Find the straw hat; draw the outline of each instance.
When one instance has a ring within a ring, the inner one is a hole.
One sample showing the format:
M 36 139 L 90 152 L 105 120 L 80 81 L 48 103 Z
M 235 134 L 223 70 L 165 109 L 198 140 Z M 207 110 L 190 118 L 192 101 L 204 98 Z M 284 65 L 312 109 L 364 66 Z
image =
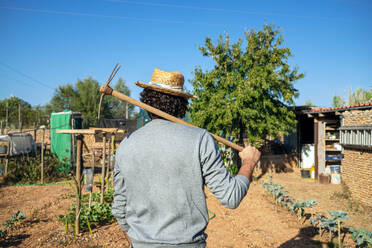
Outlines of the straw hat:
M 183 91 L 184 79 L 183 75 L 179 72 L 165 72 L 158 68 L 155 68 L 152 75 L 151 80 L 150 82 L 146 83 L 138 81 L 135 82 L 136 85 L 143 88 L 146 88 L 160 92 L 182 97 L 189 98 L 194 98 L 194 96 Z

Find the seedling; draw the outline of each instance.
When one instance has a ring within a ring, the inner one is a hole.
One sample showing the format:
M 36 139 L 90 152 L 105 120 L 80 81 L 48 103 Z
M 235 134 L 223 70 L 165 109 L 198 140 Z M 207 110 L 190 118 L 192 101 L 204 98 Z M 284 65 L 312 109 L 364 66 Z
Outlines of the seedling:
M 371 248 L 372 246 L 372 232 L 367 231 L 362 228 L 358 229 L 352 227 L 350 230 L 352 233 L 351 237 L 353 241 L 357 243 L 358 246 L 362 247 L 366 247 Z
M 26 218 L 23 214 L 22 211 L 17 211 L 16 213 L 12 215 L 11 219 L 5 221 L 5 222 L 4 226 L 8 228 L 8 229 L 12 229 L 20 224 L 21 220 L 25 219 Z
M 332 217 L 333 220 L 336 221 L 338 229 L 338 237 L 339 247 L 341 247 L 341 226 L 342 220 L 347 220 L 349 218 L 346 212 L 338 210 L 333 210 L 335 211 L 328 211 L 328 212 Z

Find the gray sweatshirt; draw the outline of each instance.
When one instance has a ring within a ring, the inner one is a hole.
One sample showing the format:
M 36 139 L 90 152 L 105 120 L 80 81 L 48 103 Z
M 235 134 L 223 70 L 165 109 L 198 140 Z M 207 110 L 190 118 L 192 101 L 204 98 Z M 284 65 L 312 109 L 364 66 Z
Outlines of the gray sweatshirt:
M 205 130 L 174 123 L 157 118 L 124 139 L 117 149 L 114 178 L 114 202 L 111 210 L 124 232 L 128 230 L 128 235 L 132 240 L 134 248 L 201 247 L 205 247 L 207 236 L 204 231 L 208 223 L 208 214 L 204 190 L 205 184 L 224 207 L 233 209 L 237 207 L 246 194 L 250 183 L 246 177 L 239 175 L 232 177 L 224 166 L 216 143 L 211 135 Z

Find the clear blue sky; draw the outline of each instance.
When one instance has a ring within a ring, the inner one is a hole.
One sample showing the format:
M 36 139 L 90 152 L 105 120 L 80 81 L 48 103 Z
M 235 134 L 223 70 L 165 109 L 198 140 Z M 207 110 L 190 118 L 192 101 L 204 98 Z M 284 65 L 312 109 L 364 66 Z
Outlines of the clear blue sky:
M 13 95 L 24 99 L 33 105 L 48 103 L 58 85 L 76 82 L 78 78 L 82 79 L 91 76 L 103 85 L 117 62 L 121 63 L 122 67 L 117 75 L 125 79 L 132 92 L 132 97 L 138 99 L 141 89 L 132 83 L 137 80 L 148 81 L 155 66 L 167 71 L 180 71 L 185 75 L 187 89 L 192 89 L 187 80 L 192 79 L 195 66 L 199 65 L 203 68 L 210 68 L 214 65 L 211 60 L 202 56 L 198 49 L 208 35 L 215 41 L 219 34 L 229 33 L 233 42 L 243 36 L 245 30 L 260 29 L 264 23 L 273 24 L 281 28 L 285 43 L 295 55 L 290 61 L 291 66 L 298 66 L 300 72 L 305 72 L 305 78 L 294 84 L 301 94 L 296 100 L 296 105 L 302 105 L 307 99 L 317 106 L 331 106 L 333 96 L 337 94 L 346 97 L 349 87 L 369 89 L 372 85 L 372 0 L 327 0 L 237 1 L 127 0 L 90 0 L 82 1 L 62 0 L 0 0 L 0 100 Z

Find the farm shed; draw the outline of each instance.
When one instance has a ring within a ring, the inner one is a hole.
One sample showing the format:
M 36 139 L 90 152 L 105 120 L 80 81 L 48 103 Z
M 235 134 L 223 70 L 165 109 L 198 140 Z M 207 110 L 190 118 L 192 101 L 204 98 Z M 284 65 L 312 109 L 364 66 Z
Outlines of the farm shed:
M 342 181 L 348 186 L 353 198 L 367 206 L 372 206 L 372 109 L 372 102 L 362 104 L 332 108 L 316 108 L 301 110 L 297 113 L 299 126 L 304 125 L 304 120 L 310 123 L 313 118 L 313 127 L 307 124 L 306 125 L 309 132 L 313 129 L 314 137 L 313 141 L 314 147 L 314 154 L 315 176 L 319 180 L 319 175 L 326 172 L 328 167 L 335 165 L 340 165 L 341 169 Z M 300 148 L 304 143 L 298 142 Z M 296 129 L 301 131 L 301 128 Z

